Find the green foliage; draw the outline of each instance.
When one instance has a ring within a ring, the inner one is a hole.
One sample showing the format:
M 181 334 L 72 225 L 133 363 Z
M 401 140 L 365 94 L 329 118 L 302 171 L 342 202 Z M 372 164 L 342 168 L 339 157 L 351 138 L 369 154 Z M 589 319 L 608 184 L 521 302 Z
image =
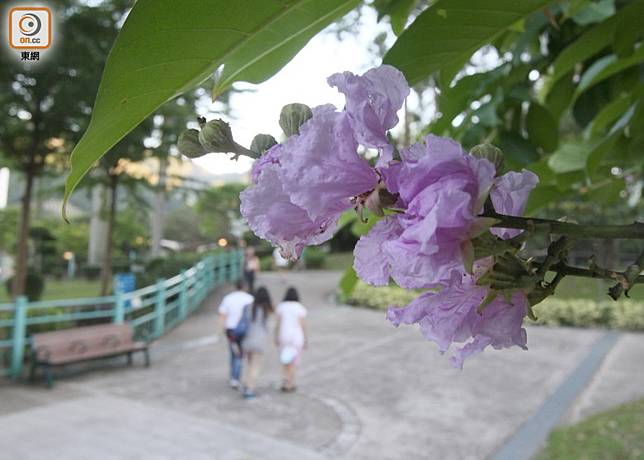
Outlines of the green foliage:
M 393 31 L 397 35 L 401 34 L 409 17 L 410 13 L 419 2 L 419 0 L 375 0 L 373 6 L 378 12 L 378 18 L 379 22 L 384 16 L 389 16 Z
M 441 77 L 445 85 L 449 84 L 453 77 L 468 60 L 473 52 L 492 41 L 515 22 L 547 4 L 549 0 L 526 0 L 518 2 L 513 0 L 490 0 L 483 3 L 474 3 L 469 0 L 440 0 L 419 15 L 416 19 L 403 33 L 386 55 L 383 62 L 395 66 L 403 72 L 411 85 L 416 84 L 437 71 L 441 71 Z
M 574 425 L 557 428 L 549 437 L 546 445 L 541 453 L 535 458 L 539 460 L 574 460 L 597 459 L 642 459 L 644 455 L 644 416 L 644 400 L 631 402 L 595 415 Z
M 204 256 L 196 253 L 185 253 L 183 254 L 176 254 L 170 257 L 160 258 L 153 259 L 147 263 L 142 274 L 137 274 L 137 278 L 136 283 L 138 289 L 155 283 L 162 278 L 167 279 L 174 276 L 196 264 Z
M 113 47 L 106 65 L 88 130 L 75 148 L 71 158 L 72 168 L 66 183 L 65 200 L 96 161 L 118 141 L 166 101 L 192 88 L 210 76 L 220 65 L 226 64 L 216 86 L 216 93 L 223 91 L 235 81 L 241 79 L 257 83 L 271 76 L 292 58 L 311 37 L 335 19 L 357 5 L 357 0 L 333 0 L 322 2 L 314 0 L 297 0 L 287 3 L 263 0 L 248 0 L 232 4 L 228 1 L 218 0 L 207 2 L 195 0 L 182 1 L 180 6 L 173 0 L 139 0 L 130 13 Z
M 438 91 L 438 116 L 425 131 L 455 138 L 468 148 L 483 142 L 490 142 L 503 148 L 509 169 L 529 168 L 540 176 L 541 182 L 531 196 L 527 212 L 532 214 L 555 200 L 577 196 L 582 200 L 593 200 L 598 211 L 633 193 L 633 185 L 642 181 L 644 135 L 638 127 L 644 123 L 644 96 L 642 29 L 633 18 L 644 15 L 644 0 L 619 1 L 605 0 L 597 11 L 597 3 L 584 0 L 554 4 L 522 16 L 507 27 L 495 29 L 499 34 L 481 41 L 482 52 L 499 57 L 496 66 L 488 70 L 478 70 L 483 66 L 471 64 L 472 49 L 454 71 L 460 75 L 450 84 L 452 72 L 449 67 L 450 47 L 445 46 L 446 57 L 437 58 L 432 52 L 442 52 L 437 48 L 423 53 L 421 42 L 407 44 L 404 37 L 442 36 L 456 46 L 471 37 L 457 28 L 451 33 L 431 33 L 431 28 L 452 21 L 471 21 L 475 25 L 487 24 L 486 10 L 493 4 L 482 5 L 470 3 L 468 14 L 450 16 L 450 10 L 440 5 L 461 6 L 459 1 L 443 0 L 430 5 L 401 36 L 386 58 L 389 63 L 407 66 L 411 75 L 427 76 L 433 73 Z M 472 10 L 482 14 L 479 22 L 469 16 Z M 416 23 L 428 27 L 414 31 Z M 624 170 L 624 177 L 612 174 L 616 171 Z M 425 71 L 421 72 L 424 58 L 428 61 Z M 390 59 L 400 54 L 400 63 Z M 525 7 L 527 2 L 514 2 Z
M 614 328 L 638 331 L 644 330 L 644 301 L 638 301 L 625 299 L 616 302 L 609 299 L 599 302 L 586 298 L 570 298 L 550 297 L 533 308 L 538 320 L 529 322 L 533 324 L 552 326 L 589 327 Z M 419 295 L 419 291 L 409 291 L 396 286 L 374 287 L 359 281 L 346 299 L 347 303 L 381 310 L 385 310 L 391 305 L 402 306 L 406 305 Z
M 316 246 L 306 247 L 302 255 L 306 269 L 320 269 L 325 267 L 326 259 L 327 255 L 325 251 L 321 248 Z
M 390 305 L 402 306 L 406 305 L 418 296 L 418 292 L 404 289 L 397 286 L 375 287 L 369 285 L 359 280 L 350 294 L 345 300 L 349 304 L 361 306 L 381 310 L 386 310 Z
M 32 302 L 40 300 L 42 297 L 43 292 L 45 288 L 45 282 L 44 278 L 41 274 L 31 271 L 27 273 L 25 289 L 25 296 L 27 296 L 28 300 Z M 13 278 L 11 278 L 6 281 L 6 288 L 8 296 L 10 297 L 11 293 Z
M 9 252 L 13 251 L 16 241 L 16 229 L 18 225 L 18 210 L 13 208 L 8 208 L 0 210 L 0 252 Z
M 340 297 L 340 301 L 348 301 L 358 282 L 358 278 L 353 266 L 348 266 L 339 283 Z
M 209 236 L 211 240 L 215 240 L 221 237 L 231 238 L 232 234 L 232 226 L 234 221 L 241 219 L 239 194 L 246 186 L 243 184 L 236 183 L 232 184 L 227 184 L 202 191 L 195 207 L 195 209 L 199 217 L 199 229 L 202 234 Z
M 260 258 L 260 271 L 264 272 L 267 271 L 272 271 L 273 269 L 273 259 L 271 255 L 266 255 L 261 257 Z

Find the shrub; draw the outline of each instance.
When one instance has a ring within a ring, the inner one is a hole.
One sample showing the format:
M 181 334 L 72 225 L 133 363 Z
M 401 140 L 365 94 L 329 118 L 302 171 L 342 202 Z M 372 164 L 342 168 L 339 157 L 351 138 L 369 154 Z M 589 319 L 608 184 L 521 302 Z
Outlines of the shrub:
M 260 257 L 260 270 L 263 271 L 271 271 L 273 268 L 273 262 L 272 255 L 268 255 Z
M 317 247 L 307 247 L 303 254 L 303 258 L 306 269 L 320 269 L 324 267 L 326 258 L 326 254 L 321 248 Z
M 385 310 L 391 305 L 402 306 L 407 304 L 419 294 L 414 291 L 409 291 L 397 286 L 381 287 L 372 287 L 359 280 L 352 293 L 347 300 L 347 304 L 358 305 L 380 310 Z
M 137 288 L 141 288 L 156 283 L 158 279 L 162 278 L 166 279 L 174 276 L 196 264 L 203 256 L 195 253 L 179 254 L 169 257 L 152 259 L 147 263 L 143 272 L 137 275 Z
M 534 307 L 534 311 L 537 317 L 537 321 L 527 320 L 528 324 L 555 326 L 616 328 L 628 330 L 644 330 L 644 303 L 627 299 L 616 302 L 609 300 L 597 302 L 589 299 L 569 299 L 552 297 Z M 382 287 L 373 287 L 359 281 L 346 303 L 382 310 L 386 310 L 389 305 L 403 306 L 418 296 L 420 291 L 409 291 L 396 286 Z
M 31 302 L 40 300 L 44 291 L 45 283 L 43 276 L 35 272 L 28 272 L 26 279 L 25 290 L 25 295 Z M 11 296 L 13 277 L 12 277 L 6 281 L 6 288 L 9 296 Z

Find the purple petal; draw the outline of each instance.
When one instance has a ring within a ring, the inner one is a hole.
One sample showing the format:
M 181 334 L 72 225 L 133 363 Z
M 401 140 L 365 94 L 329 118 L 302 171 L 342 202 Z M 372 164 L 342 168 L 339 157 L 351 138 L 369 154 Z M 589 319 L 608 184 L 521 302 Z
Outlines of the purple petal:
M 246 189 L 240 194 L 241 206 L 241 213 L 254 233 L 280 247 L 285 256 L 291 258 L 298 258 L 304 247 L 311 244 L 319 244 L 331 238 L 341 211 L 330 213 L 323 218 L 312 220 L 305 210 L 291 202 L 288 195 L 283 188 L 279 172 L 281 167 L 277 164 L 269 164 L 264 166 L 256 184 Z
M 393 217 L 389 217 L 377 222 L 367 235 L 363 235 L 355 246 L 354 253 L 355 257 L 354 264 L 354 268 L 359 277 L 366 282 L 375 285 L 388 285 L 390 276 L 390 264 L 388 256 L 383 250 L 383 243 L 399 236 L 402 230 L 397 218 Z
M 539 181 L 538 176 L 532 172 L 524 169 L 522 172 L 515 172 L 511 171 L 496 179 L 490 194 L 493 205 L 496 211 L 501 214 L 516 216 L 522 216 L 530 193 Z M 504 239 L 511 238 L 521 233 L 521 230 L 511 229 L 493 228 L 492 233 Z
M 327 106 L 313 112 L 314 116 L 301 127 L 300 135 L 289 138 L 283 145 L 280 155 L 281 170 L 280 175 L 284 190 L 288 193 L 291 202 L 304 209 L 312 220 L 317 220 L 347 209 L 351 207 L 351 198 L 373 189 L 378 181 L 378 175 L 363 158 L 358 155 L 356 144 L 347 113 L 331 111 Z
M 413 300 L 408 306 L 401 308 L 390 307 L 386 317 L 396 326 L 402 323 L 409 324 L 419 324 L 422 335 L 437 344 L 441 353 L 447 351 L 454 342 L 465 344 L 456 350 L 450 360 L 453 365 L 462 369 L 464 360 L 471 355 L 481 352 L 489 345 L 496 349 L 506 348 L 514 346 L 525 348 L 527 340 L 526 332 L 522 325 L 523 319 L 527 313 L 527 296 L 523 291 L 516 291 L 509 303 L 500 295 L 486 306 L 481 314 L 477 310 L 489 290 L 484 287 L 477 286 L 473 277 L 465 276 L 462 280 L 453 278 L 451 284 L 436 292 L 428 292 Z
M 387 131 L 395 126 L 398 122 L 397 112 L 402 106 L 405 99 L 409 93 L 409 87 L 402 73 L 393 67 L 384 65 L 377 68 L 371 69 L 361 76 L 354 75 L 350 72 L 337 73 L 328 78 L 329 85 L 335 87 L 346 96 L 346 111 L 350 116 L 352 125 L 358 142 L 367 147 L 380 149 L 380 156 L 377 166 L 386 166 L 392 158 L 393 149 L 387 138 Z
M 253 183 L 257 183 L 260 175 L 265 166 L 271 164 L 278 164 L 281 153 L 282 148 L 282 144 L 277 144 L 273 146 L 256 160 L 253 163 L 251 170 L 251 179 Z

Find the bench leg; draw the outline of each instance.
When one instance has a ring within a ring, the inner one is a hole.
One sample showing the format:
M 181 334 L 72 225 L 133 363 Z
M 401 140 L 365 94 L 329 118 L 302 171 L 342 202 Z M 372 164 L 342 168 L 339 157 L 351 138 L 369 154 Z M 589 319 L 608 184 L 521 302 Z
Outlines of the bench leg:
M 49 364 L 45 364 L 44 367 L 44 374 L 46 382 L 47 388 L 51 389 L 53 386 L 53 379 L 51 371 L 51 367 Z
M 132 352 L 128 352 L 127 355 L 127 365 L 130 366 L 132 365 Z
M 145 363 L 145 367 L 149 367 L 150 366 L 150 362 L 149 351 L 147 348 L 143 350 L 144 354 Z

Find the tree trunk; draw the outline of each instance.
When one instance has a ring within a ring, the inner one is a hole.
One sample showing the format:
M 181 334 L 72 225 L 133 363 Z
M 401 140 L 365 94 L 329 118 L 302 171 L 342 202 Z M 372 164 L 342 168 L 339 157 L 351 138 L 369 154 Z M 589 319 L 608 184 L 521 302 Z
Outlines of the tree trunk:
M 151 254 L 152 258 L 161 256 L 161 239 L 163 238 L 164 216 L 166 184 L 166 176 L 167 158 L 159 158 L 159 174 L 158 185 L 155 194 L 154 205 L 151 218 L 151 231 L 152 237 Z
M 101 296 L 106 296 L 109 292 L 110 285 L 112 278 L 112 264 L 113 234 L 115 223 L 116 215 L 117 195 L 118 177 L 115 173 L 110 176 L 110 183 L 109 187 L 110 193 L 110 202 L 106 237 L 105 242 L 105 249 L 101 272 Z
M 31 162 L 25 171 L 25 187 L 21 207 L 21 213 L 18 236 L 15 270 L 12 286 L 12 296 L 14 299 L 19 296 L 25 294 L 26 281 L 28 266 L 28 245 L 30 222 L 30 212 L 35 174 L 33 156 Z
M 88 253 L 87 265 L 95 267 L 101 266 L 104 258 L 105 242 L 107 231 L 107 223 L 102 215 L 103 202 L 107 200 L 105 197 L 109 192 L 108 188 L 101 185 L 95 185 L 91 192 L 91 213 L 89 230 Z

